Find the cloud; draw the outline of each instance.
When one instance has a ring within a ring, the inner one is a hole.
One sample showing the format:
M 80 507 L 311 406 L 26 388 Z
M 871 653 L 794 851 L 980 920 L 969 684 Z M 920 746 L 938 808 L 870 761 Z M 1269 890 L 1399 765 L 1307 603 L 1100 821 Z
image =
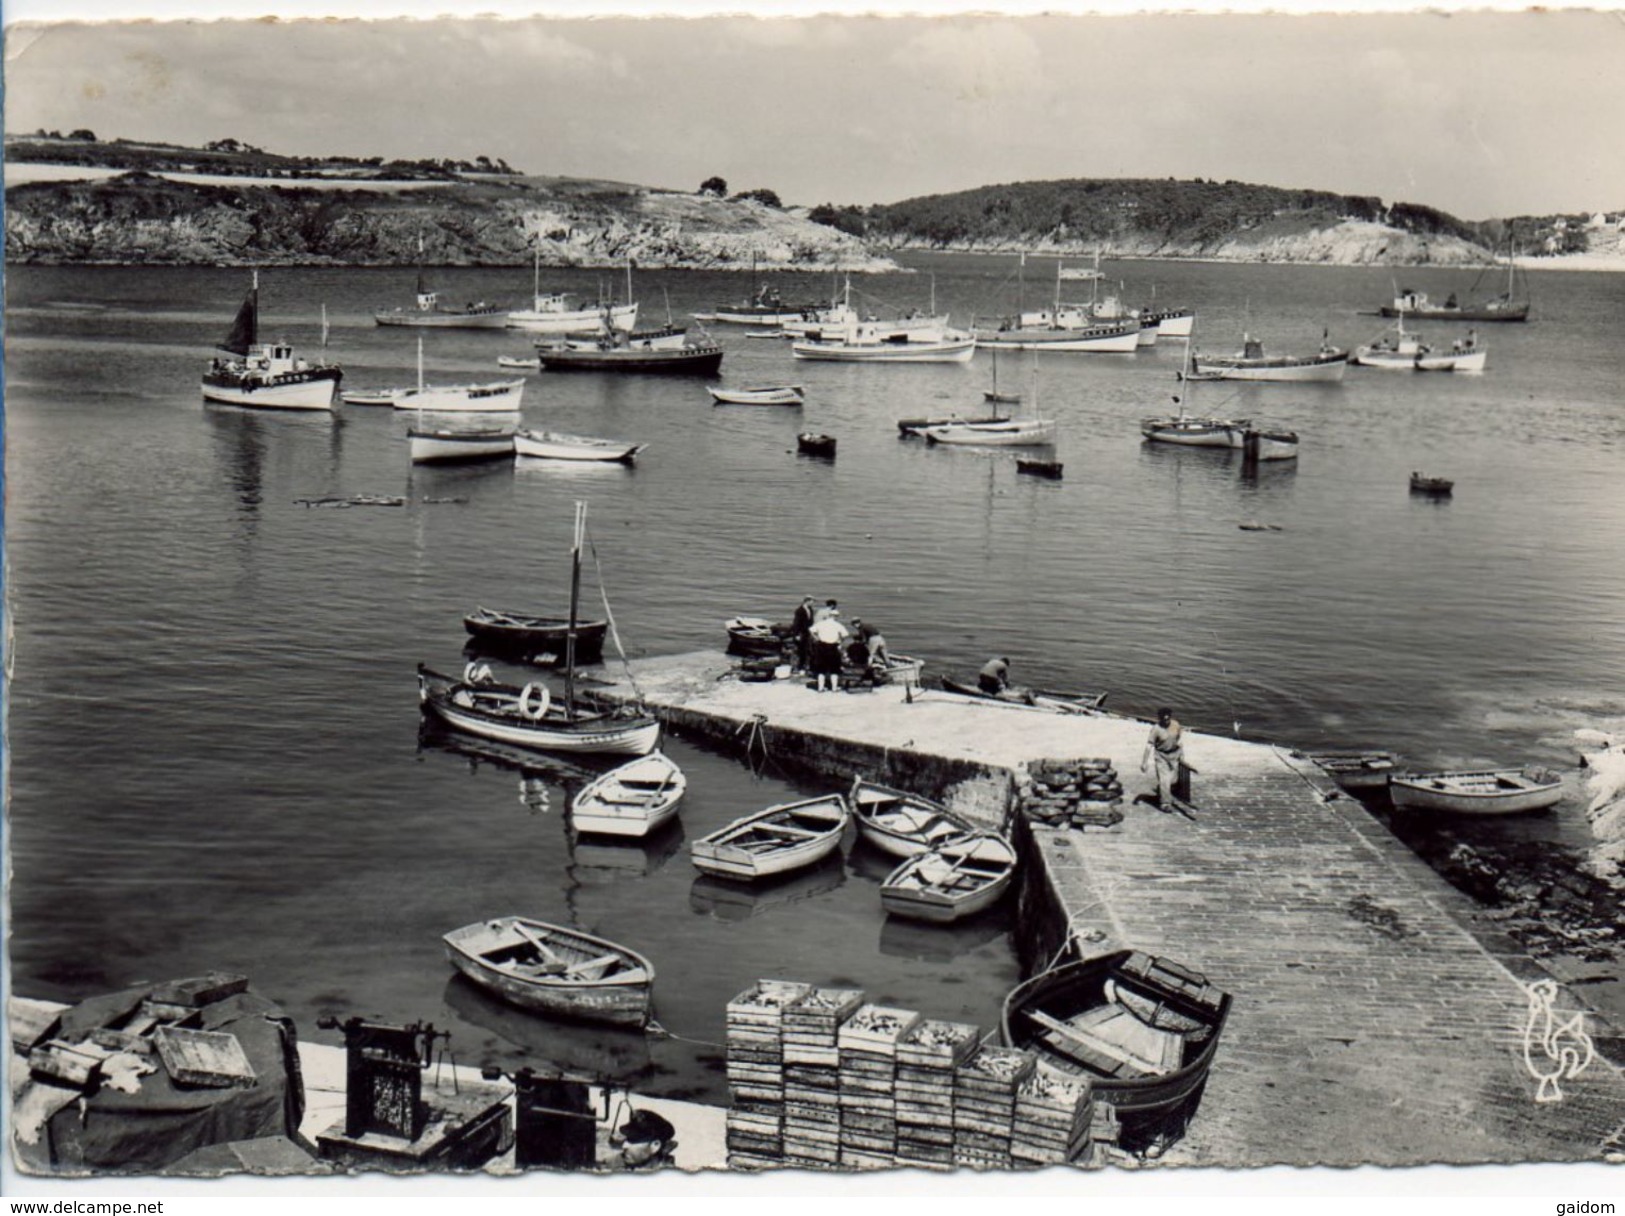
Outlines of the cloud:
M 932 26 L 903 45 L 891 58 L 891 66 L 913 78 L 924 89 L 948 94 L 957 104 L 980 106 L 1027 98 L 1042 92 L 1046 86 L 1042 51 L 1031 35 L 1011 21 L 945 21 Z

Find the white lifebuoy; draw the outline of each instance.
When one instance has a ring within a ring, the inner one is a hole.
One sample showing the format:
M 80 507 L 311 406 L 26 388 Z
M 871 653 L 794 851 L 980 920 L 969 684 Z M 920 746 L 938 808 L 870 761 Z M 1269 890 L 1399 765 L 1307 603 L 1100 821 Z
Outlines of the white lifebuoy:
M 550 693 L 546 686 L 535 683 L 528 683 L 522 690 L 517 704 L 521 715 L 533 721 L 540 721 L 545 715 L 550 704 Z

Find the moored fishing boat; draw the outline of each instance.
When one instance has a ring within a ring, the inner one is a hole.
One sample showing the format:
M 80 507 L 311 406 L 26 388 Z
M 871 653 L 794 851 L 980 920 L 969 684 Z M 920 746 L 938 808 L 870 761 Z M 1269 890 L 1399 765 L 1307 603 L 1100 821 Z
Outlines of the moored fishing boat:
M 1307 758 L 1326 771 L 1345 790 L 1382 788 L 1386 786 L 1395 768 L 1394 753 L 1382 751 L 1341 751 L 1308 753 Z
M 896 422 L 901 438 L 922 436 L 928 428 L 954 425 L 967 420 L 955 413 L 944 417 L 900 419 Z M 976 417 L 970 420 L 986 423 L 1006 423 L 1012 420 L 1010 415 L 992 412 L 987 415 Z
M 534 459 L 633 464 L 637 455 L 646 445 L 608 439 L 529 429 L 523 429 L 513 435 L 513 446 L 516 456 Z
M 603 323 L 619 330 L 632 330 L 635 326 L 638 310 L 637 302 L 622 304 L 608 303 L 586 307 L 575 305 L 567 292 L 542 293 L 540 286 L 539 246 L 533 253 L 533 281 L 532 304 L 531 308 L 507 312 L 504 322 L 505 327 L 532 332 L 556 334 L 586 333 L 596 331 Z
M 929 443 L 951 445 L 996 446 L 1049 446 L 1054 444 L 1058 429 L 1055 420 L 1014 418 L 995 422 L 976 419 L 963 419 L 925 427 L 920 430 Z
M 565 370 L 606 371 L 631 373 L 713 375 L 717 373 L 724 354 L 722 347 L 713 342 L 689 343 L 681 332 L 639 336 L 604 332 L 593 342 L 572 341 L 561 345 L 538 345 L 537 350 L 541 367 L 548 371 Z
M 463 328 L 500 329 L 505 325 L 506 313 L 503 308 L 483 302 L 471 302 L 462 308 L 446 307 L 439 304 L 439 294 L 427 285 L 423 268 L 424 240 L 419 232 L 419 262 L 415 290 L 415 308 L 399 307 L 374 313 L 375 323 L 380 326 L 398 326 L 428 328 Z
M 996 328 L 977 328 L 974 332 L 977 345 L 988 348 L 1069 353 L 1132 353 L 1139 347 L 1141 326 L 1138 319 L 1071 326 L 1062 324 L 1023 324 L 1024 318 L 1009 318 L 1000 322 Z
M 838 850 L 850 814 L 845 798 L 838 793 L 775 806 L 738 820 L 692 843 L 691 850 L 694 865 L 704 873 L 745 880 L 762 878 L 809 866 Z
M 343 375 L 336 364 L 312 363 L 295 355 L 292 345 L 284 341 L 260 343 L 258 339 L 258 270 L 254 270 L 251 285 L 227 335 L 217 348 L 230 358 L 215 357 L 201 379 L 201 389 L 204 402 L 284 410 L 331 410 Z
M 1212 355 L 1196 352 L 1192 357 L 1193 375 L 1203 378 L 1268 382 L 1304 382 L 1339 381 L 1344 377 L 1349 359 L 1348 352 L 1331 346 L 1324 341 L 1316 354 L 1303 356 L 1266 354 L 1262 342 L 1245 334 L 1242 351 L 1228 356 Z
M 515 613 L 479 607 L 463 618 L 466 632 L 485 648 L 508 654 L 550 653 L 562 659 L 570 631 L 570 618 Z M 607 620 L 584 620 L 575 623 L 576 660 L 582 664 L 600 661 L 608 626 Z
M 654 968 L 647 958 L 627 947 L 566 926 L 510 915 L 479 922 L 447 933 L 443 938 L 450 963 L 476 985 L 519 1007 L 539 1013 L 632 1027 L 643 1027 L 651 1020 Z
M 728 404 L 795 407 L 804 404 L 804 388 L 800 385 L 775 385 L 729 389 L 708 386 L 707 390 L 716 404 Z
M 936 801 L 859 778 L 854 781 L 849 800 L 860 837 L 883 852 L 902 859 L 926 851 L 950 838 L 971 833 L 975 829 L 969 821 L 952 813 Z
M 949 923 L 971 917 L 996 903 L 1012 885 L 1018 857 L 1010 841 L 995 832 L 974 831 L 940 841 L 910 856 L 889 874 L 880 887 L 882 909 L 893 915 L 935 923 Z
M 1147 441 L 1176 445 L 1227 449 L 1239 445 L 1236 441 L 1242 432 L 1251 425 L 1250 420 L 1192 416 L 1188 413 L 1189 399 L 1194 390 L 1187 387 L 1184 393 L 1172 397 L 1179 410 L 1174 416 L 1141 419 L 1142 434 Z M 1188 345 L 1179 379 L 1189 384 L 1192 379 L 1192 356 Z
M 1420 320 L 1440 320 L 1466 322 L 1522 322 L 1527 320 L 1530 306 L 1528 299 L 1516 299 L 1518 288 L 1515 257 L 1510 255 L 1507 260 L 1507 282 L 1505 290 L 1493 296 L 1464 305 L 1459 302 L 1456 293 L 1452 292 L 1442 304 L 1431 301 L 1427 293 L 1407 287 L 1398 289 L 1391 303 L 1379 309 L 1380 315 L 1387 317 L 1407 317 Z
M 498 366 L 510 370 L 537 370 L 541 367 L 539 358 L 534 356 L 499 356 L 496 361 Z
M 1522 768 L 1392 775 L 1389 780 L 1390 797 L 1397 808 L 1438 811 L 1469 815 L 1507 815 L 1545 809 L 1560 801 L 1564 794 L 1563 781 L 1557 774 L 1536 765 Z
M 927 329 L 899 335 L 885 333 L 876 323 L 865 322 L 852 325 L 832 336 L 827 332 L 817 340 L 794 341 L 791 348 L 794 356 L 804 360 L 882 363 L 966 363 L 973 358 L 977 342 L 971 334 L 951 329 Z
M 627 837 L 642 837 L 653 834 L 676 816 L 678 805 L 686 791 L 686 777 L 678 766 L 662 752 L 655 751 L 601 775 L 581 790 L 571 804 L 571 823 L 578 832 Z
M 399 388 L 370 388 L 362 389 L 342 390 L 339 394 L 339 399 L 342 403 L 351 405 L 393 407 L 395 396 L 406 390 Z
M 1034 1050 L 1053 1068 L 1089 1078 L 1097 1098 L 1110 1103 L 1123 1127 L 1123 1144 L 1132 1150 L 1175 1130 L 1170 1124 L 1186 1122 L 1210 1070 L 1233 999 L 1198 973 L 1165 959 L 1125 950 L 1090 959 L 1069 963 L 1034 976 L 1011 991 L 1004 1002 L 1000 1033 L 1006 1045 Z
M 510 457 L 514 451 L 514 431 L 510 428 L 467 430 L 443 429 L 421 429 L 413 426 L 407 432 L 411 462 L 416 463 L 446 463 Z
M 420 700 L 424 706 L 453 727 L 481 737 L 528 748 L 565 753 L 640 756 L 652 751 L 658 742 L 659 724 L 653 717 L 633 711 L 593 706 L 570 697 L 555 699 L 544 683 L 534 682 L 520 686 L 503 683 L 451 679 L 419 665 Z
M 1487 362 L 1487 349 L 1479 344 L 1476 331 L 1470 329 L 1465 337 L 1455 340 L 1448 349 L 1423 342 L 1419 336 L 1406 331 L 1402 315 L 1393 330 L 1371 343 L 1357 348 L 1350 357 L 1351 364 L 1389 370 L 1478 372 L 1484 370 Z
M 754 294 L 745 300 L 719 305 L 707 312 L 693 314 L 697 320 L 768 328 L 781 326 L 789 322 L 799 322 L 806 316 L 817 313 L 823 306 L 818 302 L 788 303 L 783 300 L 778 290 L 770 285 L 758 285 Z

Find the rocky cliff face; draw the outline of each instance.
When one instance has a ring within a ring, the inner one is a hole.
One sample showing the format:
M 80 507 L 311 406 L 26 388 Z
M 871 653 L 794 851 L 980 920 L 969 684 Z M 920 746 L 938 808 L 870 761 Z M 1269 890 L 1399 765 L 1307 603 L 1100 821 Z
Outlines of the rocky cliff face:
M 43 182 L 7 190 L 6 253 L 8 261 L 260 265 L 322 264 L 403 265 L 422 260 L 439 265 L 524 265 L 538 248 L 549 265 L 620 266 L 629 258 L 642 267 L 730 268 L 750 266 L 865 271 L 897 269 L 888 258 L 872 256 L 857 239 L 758 202 L 666 193 L 616 186 L 469 183 L 396 192 L 245 185 L 196 185 L 147 174 L 131 174 L 99 181 Z

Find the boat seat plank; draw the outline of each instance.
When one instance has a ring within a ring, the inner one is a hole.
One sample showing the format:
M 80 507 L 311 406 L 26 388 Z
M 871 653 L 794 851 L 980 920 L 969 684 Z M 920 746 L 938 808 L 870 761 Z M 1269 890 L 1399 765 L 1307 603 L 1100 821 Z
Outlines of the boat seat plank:
M 1104 1006 L 1108 1016 L 1090 1020 L 1088 1027 L 1080 1027 L 1074 1022 L 1062 1022 L 1039 1010 L 1027 1010 L 1028 1016 L 1052 1033 L 1065 1039 L 1070 1047 L 1105 1056 L 1132 1071 L 1133 1075 L 1156 1076 L 1171 1071 L 1178 1058 L 1179 1039 L 1144 1025 L 1120 1006 Z
M 810 838 L 823 835 L 827 828 L 822 831 L 814 830 L 789 824 L 756 824 L 753 830 L 784 835 L 794 838 Z
M 563 971 L 564 978 L 576 980 L 600 980 L 621 961 L 621 955 L 610 953 L 567 966 Z

